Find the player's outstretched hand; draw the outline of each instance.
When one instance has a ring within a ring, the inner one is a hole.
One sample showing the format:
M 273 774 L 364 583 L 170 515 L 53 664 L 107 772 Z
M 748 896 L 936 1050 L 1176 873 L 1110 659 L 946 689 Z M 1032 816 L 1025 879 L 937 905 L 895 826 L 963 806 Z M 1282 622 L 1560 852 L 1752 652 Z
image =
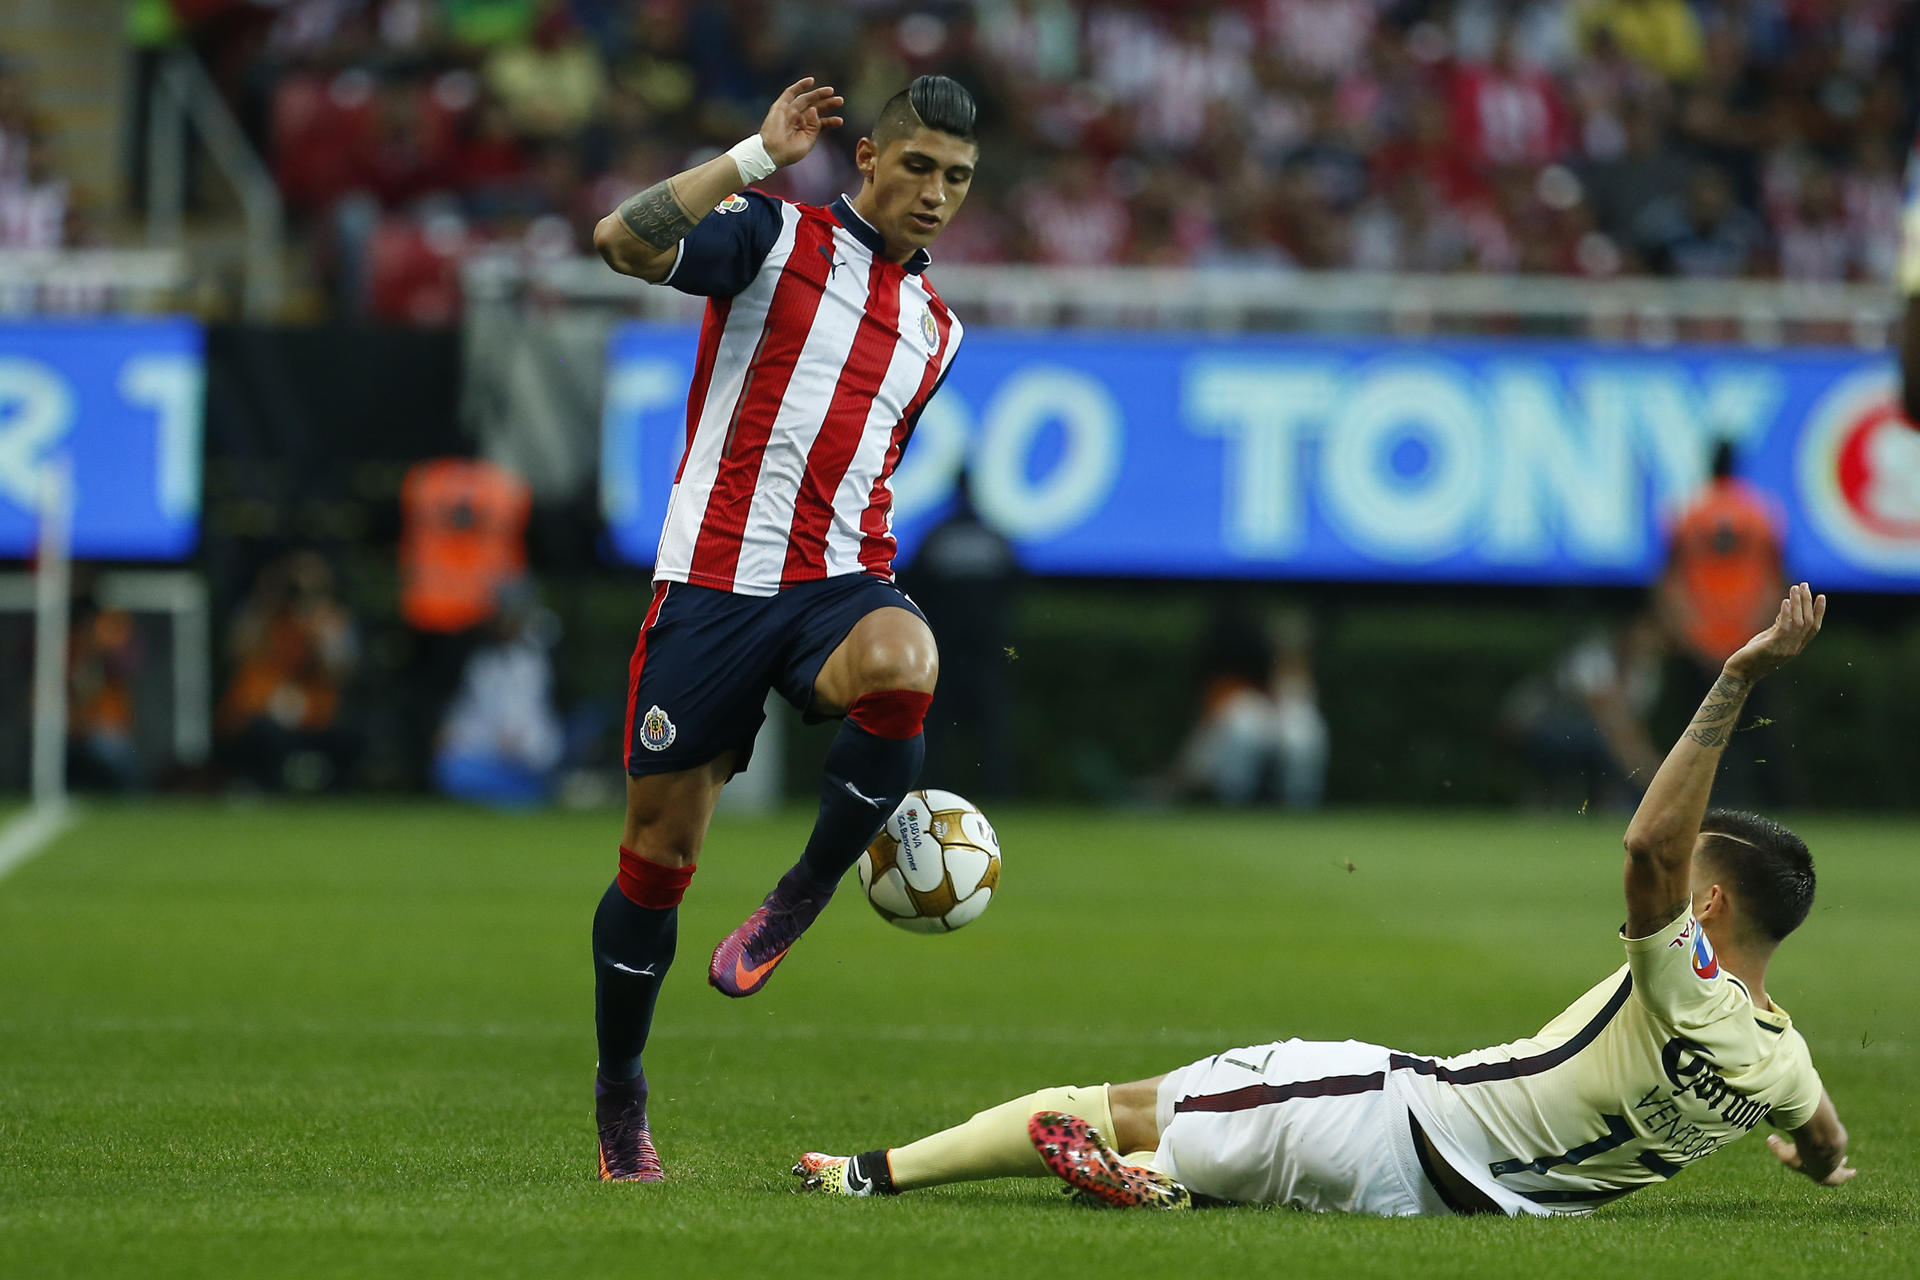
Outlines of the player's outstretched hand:
M 760 130 L 760 135 L 770 157 L 781 167 L 795 163 L 809 153 L 824 130 L 838 127 L 844 122 L 840 116 L 828 114 L 843 105 L 845 100 L 830 86 L 814 87 L 813 77 L 804 77 L 787 88 L 773 104 Z
M 1804 1174 L 1822 1186 L 1837 1187 L 1843 1185 L 1857 1174 L 1857 1170 L 1848 1164 L 1845 1156 L 1841 1157 L 1836 1165 L 1822 1176 L 1805 1165 L 1795 1143 L 1775 1134 L 1768 1134 L 1767 1141 L 1769 1149 L 1786 1167 Z
M 1751 682 L 1766 676 L 1800 653 L 1820 630 L 1826 611 L 1827 599 L 1824 594 L 1815 596 L 1805 582 L 1791 586 L 1775 620 L 1769 628 L 1756 636 L 1726 661 L 1725 669 L 1729 675 Z

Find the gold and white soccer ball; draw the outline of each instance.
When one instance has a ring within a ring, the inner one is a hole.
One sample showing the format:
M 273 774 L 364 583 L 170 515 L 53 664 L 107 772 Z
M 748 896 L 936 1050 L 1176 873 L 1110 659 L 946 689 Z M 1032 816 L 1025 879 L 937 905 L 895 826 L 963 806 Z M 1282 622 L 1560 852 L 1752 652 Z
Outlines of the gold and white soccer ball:
M 1001 865 L 999 843 L 993 828 L 976 806 L 948 790 L 927 789 L 909 793 L 858 862 L 860 879 L 873 908 L 892 925 L 919 933 L 952 932 L 979 917 L 989 904 L 997 888 Z

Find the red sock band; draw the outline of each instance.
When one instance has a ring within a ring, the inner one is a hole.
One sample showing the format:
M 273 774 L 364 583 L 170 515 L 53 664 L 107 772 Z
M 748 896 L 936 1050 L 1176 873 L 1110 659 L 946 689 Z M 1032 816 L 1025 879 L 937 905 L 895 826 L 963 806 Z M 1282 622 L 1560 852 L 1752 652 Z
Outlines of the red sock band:
M 664 909 L 680 904 L 697 866 L 670 867 L 645 859 L 623 845 L 619 850 L 620 860 L 617 883 L 621 893 L 637 906 L 649 909 Z
M 932 699 L 932 694 L 909 690 L 885 690 L 861 695 L 852 702 L 846 718 L 865 731 L 879 737 L 889 739 L 908 739 L 920 734 Z

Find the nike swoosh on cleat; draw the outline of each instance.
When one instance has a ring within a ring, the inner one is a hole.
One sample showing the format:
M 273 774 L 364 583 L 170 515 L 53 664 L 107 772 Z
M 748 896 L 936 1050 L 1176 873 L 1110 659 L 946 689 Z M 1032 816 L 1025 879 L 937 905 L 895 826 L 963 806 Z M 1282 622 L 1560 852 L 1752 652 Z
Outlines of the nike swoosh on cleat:
M 651 964 L 644 969 L 635 969 L 618 962 L 614 962 L 611 967 L 618 970 L 639 976 L 657 976 L 654 971 L 655 966 Z
M 846 1167 L 845 1179 L 850 1192 L 856 1196 L 865 1196 L 870 1194 L 873 1186 L 872 1178 L 859 1174 L 857 1157 L 849 1160 Z
M 749 988 L 764 978 L 784 957 L 787 949 L 783 949 L 767 960 L 751 968 L 744 967 L 741 957 L 736 957 L 733 976 L 736 984 L 743 989 Z

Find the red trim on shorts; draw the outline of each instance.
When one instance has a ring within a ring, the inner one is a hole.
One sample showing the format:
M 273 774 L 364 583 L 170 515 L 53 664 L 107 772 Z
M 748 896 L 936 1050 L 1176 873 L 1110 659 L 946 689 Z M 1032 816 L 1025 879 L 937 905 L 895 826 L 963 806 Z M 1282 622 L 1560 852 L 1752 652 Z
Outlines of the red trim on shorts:
M 640 628 L 635 647 L 630 659 L 625 721 L 623 736 L 623 767 L 629 766 L 633 749 L 633 729 L 636 716 L 636 701 L 645 660 L 648 632 L 657 622 L 671 582 L 662 582 L 656 585 L 650 607 Z
M 854 699 L 845 717 L 858 727 L 878 737 L 898 740 L 914 738 L 922 732 L 924 721 L 932 700 L 932 694 L 911 690 L 896 689 L 868 693 Z
M 620 865 L 616 881 L 623 895 L 636 905 L 648 909 L 662 909 L 674 907 L 680 903 L 697 868 L 691 864 L 681 867 L 670 867 L 644 858 L 622 845 L 619 850 Z

